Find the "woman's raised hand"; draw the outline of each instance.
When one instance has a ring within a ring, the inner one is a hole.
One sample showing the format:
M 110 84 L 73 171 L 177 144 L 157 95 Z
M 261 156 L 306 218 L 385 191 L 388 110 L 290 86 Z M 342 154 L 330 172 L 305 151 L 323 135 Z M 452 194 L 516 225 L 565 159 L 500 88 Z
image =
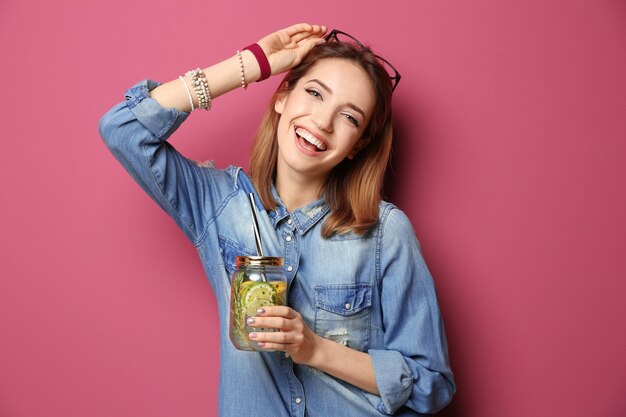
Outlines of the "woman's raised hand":
M 306 24 L 308 23 L 300 23 L 278 31 L 271 34 L 258 41 L 259 46 L 263 49 L 269 61 L 272 75 L 278 74 L 287 71 L 299 64 L 306 55 L 315 45 L 324 41 L 323 35 L 328 31 L 325 26 Z

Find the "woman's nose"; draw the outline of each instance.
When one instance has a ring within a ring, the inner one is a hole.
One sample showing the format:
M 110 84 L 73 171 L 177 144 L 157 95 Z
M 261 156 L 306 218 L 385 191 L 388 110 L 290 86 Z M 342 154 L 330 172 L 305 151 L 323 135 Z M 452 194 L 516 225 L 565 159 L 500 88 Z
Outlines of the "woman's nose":
M 333 128 L 333 116 L 331 110 L 319 108 L 316 112 L 312 114 L 311 118 L 314 125 L 320 130 L 328 132 L 332 132 Z

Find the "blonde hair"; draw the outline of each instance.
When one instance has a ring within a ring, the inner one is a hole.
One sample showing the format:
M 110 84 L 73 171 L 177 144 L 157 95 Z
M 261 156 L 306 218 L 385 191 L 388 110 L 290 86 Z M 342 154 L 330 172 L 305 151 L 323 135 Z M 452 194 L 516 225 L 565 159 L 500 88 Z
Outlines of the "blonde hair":
M 258 129 L 251 156 L 250 176 L 266 209 L 275 209 L 277 205 L 271 193 L 271 185 L 275 177 L 278 152 L 278 144 L 276 138 L 277 127 L 280 116 L 274 109 L 277 100 L 290 92 L 301 78 L 317 63 L 323 59 L 343 59 L 355 64 L 364 70 L 371 80 L 376 98 L 374 111 L 361 139 L 370 138 L 370 142 L 351 159 L 345 159 L 332 170 L 322 193 L 331 211 L 322 228 L 323 237 L 328 238 L 335 234 L 351 233 L 364 234 L 377 223 L 385 171 L 388 164 L 392 141 L 391 100 L 392 89 L 390 77 L 372 52 L 367 48 L 361 48 L 347 43 L 334 42 L 316 45 L 299 65 L 288 72 L 273 96 Z

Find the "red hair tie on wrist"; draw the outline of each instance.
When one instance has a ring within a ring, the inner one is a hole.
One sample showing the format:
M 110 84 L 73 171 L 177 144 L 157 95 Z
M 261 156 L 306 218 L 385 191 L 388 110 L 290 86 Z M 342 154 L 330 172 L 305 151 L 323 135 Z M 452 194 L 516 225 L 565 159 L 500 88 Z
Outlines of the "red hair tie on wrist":
M 259 65 L 261 74 L 259 79 L 256 81 L 258 82 L 262 81 L 270 77 L 271 73 L 271 68 L 267 57 L 261 47 L 256 43 L 254 43 L 242 49 L 251 51 L 255 57 Z

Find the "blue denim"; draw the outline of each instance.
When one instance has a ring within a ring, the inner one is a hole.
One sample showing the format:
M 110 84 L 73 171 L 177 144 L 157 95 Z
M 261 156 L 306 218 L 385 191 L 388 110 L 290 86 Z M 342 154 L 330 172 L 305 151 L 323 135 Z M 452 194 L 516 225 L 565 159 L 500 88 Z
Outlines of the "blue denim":
M 379 223 L 364 236 L 349 233 L 325 239 L 321 236 L 322 225 L 330 210 L 323 199 L 289 213 L 273 190 L 279 205 L 273 212 L 264 209 L 248 176 L 237 166 L 221 170 L 185 158 L 166 141 L 189 114 L 165 108 L 149 97 L 149 91 L 160 84 L 146 79 L 126 91 L 124 100 L 104 115 L 100 122 L 100 134 L 112 153 L 150 197 L 170 215 L 194 245 L 216 296 L 220 318 L 221 362 L 219 393 L 220 416 L 308 416 L 312 417 L 397 415 L 414 416 L 436 412 L 450 402 L 456 388 L 449 364 L 445 334 L 432 278 L 425 264 L 411 224 L 403 212 L 390 203 L 381 202 Z M 255 193 L 261 233 L 266 255 L 283 257 L 288 281 L 288 305 L 301 314 L 307 325 L 321 336 L 370 354 L 380 395 L 373 395 L 311 367 L 297 364 L 281 352 L 249 352 L 235 350 L 228 337 L 230 280 L 237 255 L 256 255 L 255 243 L 249 215 L 249 192 Z

